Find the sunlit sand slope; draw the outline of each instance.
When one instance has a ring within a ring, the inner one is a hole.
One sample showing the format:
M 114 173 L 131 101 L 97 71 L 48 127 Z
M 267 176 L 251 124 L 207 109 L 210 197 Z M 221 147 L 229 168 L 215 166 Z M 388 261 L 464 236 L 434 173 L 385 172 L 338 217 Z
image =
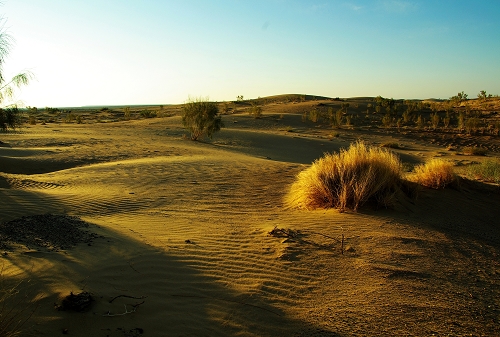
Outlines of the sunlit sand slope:
M 110 125 L 58 127 L 58 132 L 38 126 L 20 135 L 7 135 L 15 149 L 0 149 L 1 162 L 6 168 L 0 179 L 0 221 L 7 221 L 27 215 L 48 213 L 76 215 L 90 223 L 90 229 L 102 236 L 91 243 L 57 251 L 17 249 L 3 256 L 4 275 L 31 280 L 31 295 L 40 294 L 37 311 L 25 326 L 27 332 L 40 336 L 60 335 L 65 328 L 72 336 L 262 336 L 461 335 L 468 334 L 493 336 L 500 332 L 498 318 L 500 287 L 498 194 L 487 195 L 471 186 L 464 186 L 463 190 L 424 191 L 415 202 L 405 202 L 392 211 L 367 209 L 355 214 L 341 214 L 333 210 L 309 212 L 287 209 L 282 200 L 288 188 L 311 154 L 310 138 L 295 138 L 277 133 L 261 135 L 260 144 L 258 130 L 228 131 L 212 144 L 187 142 L 173 126 L 166 130 L 160 122 L 135 122 Z M 95 300 L 90 310 L 82 313 L 55 310 L 54 305 L 71 292 L 89 291 Z M 317 147 L 338 148 L 342 143 L 332 142 Z M 282 152 L 288 141 L 297 152 Z

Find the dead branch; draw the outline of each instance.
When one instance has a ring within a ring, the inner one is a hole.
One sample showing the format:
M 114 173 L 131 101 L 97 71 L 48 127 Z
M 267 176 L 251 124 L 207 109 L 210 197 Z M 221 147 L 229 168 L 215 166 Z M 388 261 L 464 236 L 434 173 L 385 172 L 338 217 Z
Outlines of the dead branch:
M 126 303 L 124 306 L 125 308 L 125 313 L 111 314 L 109 310 L 106 314 L 105 314 L 102 316 L 108 317 L 121 316 L 129 314 L 136 312 L 137 308 L 138 307 L 146 302 L 144 301 L 134 305 L 131 305 L 133 309 L 130 311 L 128 311 Z

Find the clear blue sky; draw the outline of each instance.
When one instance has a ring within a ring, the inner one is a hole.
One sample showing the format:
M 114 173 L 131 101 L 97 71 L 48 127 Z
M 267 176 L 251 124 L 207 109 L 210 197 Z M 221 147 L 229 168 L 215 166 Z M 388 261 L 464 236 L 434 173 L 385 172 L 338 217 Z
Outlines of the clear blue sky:
M 17 96 L 29 106 L 57 106 L 157 104 L 182 103 L 190 96 L 209 96 L 211 100 L 235 100 L 238 94 L 248 98 L 289 93 L 303 93 L 333 97 L 378 96 L 401 98 L 447 98 L 463 90 L 473 98 L 481 90 L 500 95 L 500 1 L 424 0 L 377 0 L 371 1 L 321 0 L 104 0 L 4 0 L 0 10 L 6 20 L 4 25 L 16 41 L 4 68 L 6 76 L 29 68 L 37 78 Z

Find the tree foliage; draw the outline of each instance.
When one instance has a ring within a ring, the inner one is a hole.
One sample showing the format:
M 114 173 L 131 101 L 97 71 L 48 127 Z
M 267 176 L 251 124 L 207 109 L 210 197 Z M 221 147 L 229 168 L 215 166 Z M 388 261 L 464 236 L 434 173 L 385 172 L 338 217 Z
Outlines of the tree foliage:
M 218 104 L 215 102 L 211 102 L 206 98 L 199 97 L 201 98 L 189 98 L 182 108 L 183 112 L 182 118 L 182 122 L 185 128 L 190 132 L 192 140 L 197 140 L 202 137 L 205 136 L 212 138 L 213 134 L 218 131 L 224 126 L 219 111 Z
M 6 58 L 12 46 L 12 37 L 7 33 L 3 27 L 3 21 L 0 17 L 0 129 L 4 131 L 10 128 L 15 129 L 20 123 L 20 112 L 16 104 L 10 102 L 14 99 L 15 89 L 20 88 L 28 84 L 33 77 L 31 73 L 27 71 L 18 74 L 14 76 L 9 80 L 5 78 L 3 66 L 4 66 Z

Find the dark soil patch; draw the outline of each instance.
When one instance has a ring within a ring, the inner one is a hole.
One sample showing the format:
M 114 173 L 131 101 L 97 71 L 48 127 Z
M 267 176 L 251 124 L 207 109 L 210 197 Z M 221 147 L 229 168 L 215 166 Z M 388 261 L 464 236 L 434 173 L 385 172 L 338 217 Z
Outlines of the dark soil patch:
M 75 246 L 80 243 L 86 243 L 90 245 L 93 239 L 100 237 L 99 235 L 88 230 L 89 224 L 77 217 L 65 215 L 58 215 L 50 214 L 26 216 L 0 224 L 0 249 L 7 250 L 13 249 L 13 244 L 20 244 L 25 246 L 29 249 L 37 249 L 44 248 L 48 251 L 56 251 L 70 248 Z

